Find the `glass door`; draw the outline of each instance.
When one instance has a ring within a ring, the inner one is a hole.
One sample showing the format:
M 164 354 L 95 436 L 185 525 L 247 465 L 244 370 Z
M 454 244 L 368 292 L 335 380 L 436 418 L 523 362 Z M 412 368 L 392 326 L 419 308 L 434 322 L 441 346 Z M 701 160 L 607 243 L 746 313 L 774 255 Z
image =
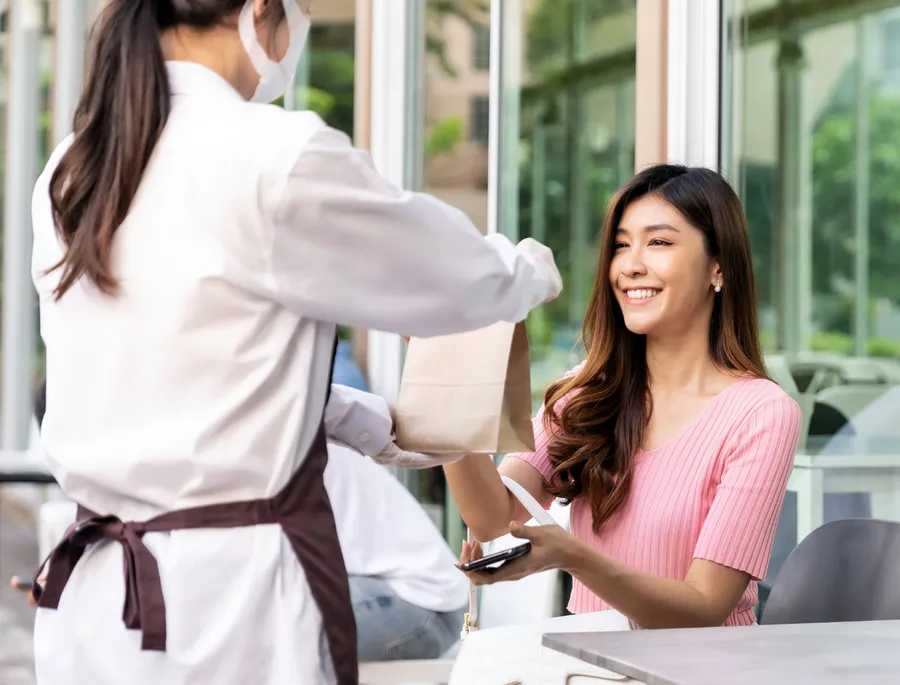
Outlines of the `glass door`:
M 900 519 L 899 482 L 890 469 L 878 470 L 865 467 L 876 452 L 891 464 L 900 452 L 898 386 L 900 379 L 900 281 L 896 278 L 893 260 L 900 258 L 900 31 L 900 2 L 865 3 L 804 0 L 728 0 L 724 5 L 726 48 L 724 58 L 724 168 L 739 189 L 749 220 L 758 291 L 762 334 L 770 372 L 787 390 L 807 395 L 813 407 L 805 456 L 845 458 L 852 465 L 839 481 L 828 480 L 822 494 L 799 484 L 791 485 L 777 532 L 769 575 L 771 581 L 796 543 L 813 528 L 832 519 L 867 517 Z
M 527 321 L 532 355 L 533 403 L 539 407 L 546 386 L 580 360 L 579 338 L 582 319 L 596 274 L 596 244 L 606 206 L 616 188 L 634 173 L 636 1 L 572 0 L 566 2 L 513 0 L 502 3 L 500 30 L 500 144 L 496 185 L 499 213 L 496 228 L 516 240 L 531 236 L 553 248 L 566 287 L 560 299 L 533 312 Z

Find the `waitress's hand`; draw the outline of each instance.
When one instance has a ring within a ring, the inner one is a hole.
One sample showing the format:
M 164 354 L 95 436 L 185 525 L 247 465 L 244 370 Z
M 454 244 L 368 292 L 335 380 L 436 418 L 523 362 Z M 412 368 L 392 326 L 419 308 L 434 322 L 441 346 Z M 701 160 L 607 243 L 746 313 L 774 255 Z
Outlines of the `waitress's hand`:
M 416 470 L 437 467 L 458 461 L 463 458 L 464 454 L 443 454 L 437 455 L 406 451 L 399 448 L 392 439 L 381 453 L 372 457 L 375 462 L 383 465 Z
M 466 574 L 475 585 L 489 585 L 499 582 L 518 580 L 533 574 L 553 569 L 566 568 L 573 552 L 580 543 L 576 538 L 557 525 L 527 526 L 512 521 L 509 531 L 514 537 L 531 542 L 531 550 L 528 554 L 508 562 L 496 571 L 487 572 L 481 571 L 474 571 Z M 463 542 L 460 565 L 479 558 L 483 556 L 481 544 Z
M 532 238 L 525 238 L 517 244 L 516 250 L 527 259 L 538 272 L 545 276 L 547 280 L 547 291 L 544 302 L 555 300 L 561 293 L 563 289 L 563 282 L 551 250 L 546 246 Z

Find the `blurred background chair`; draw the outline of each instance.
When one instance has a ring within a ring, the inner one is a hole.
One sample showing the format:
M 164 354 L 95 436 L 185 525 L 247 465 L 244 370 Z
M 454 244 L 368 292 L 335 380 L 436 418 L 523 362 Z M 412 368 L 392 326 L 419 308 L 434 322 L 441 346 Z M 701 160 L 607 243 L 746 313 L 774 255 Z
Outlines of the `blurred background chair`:
M 799 544 L 786 561 L 772 589 L 761 618 L 764 624 L 783 624 L 885 620 L 900 620 L 900 523 L 870 519 L 853 519 L 832 522 L 820 527 Z

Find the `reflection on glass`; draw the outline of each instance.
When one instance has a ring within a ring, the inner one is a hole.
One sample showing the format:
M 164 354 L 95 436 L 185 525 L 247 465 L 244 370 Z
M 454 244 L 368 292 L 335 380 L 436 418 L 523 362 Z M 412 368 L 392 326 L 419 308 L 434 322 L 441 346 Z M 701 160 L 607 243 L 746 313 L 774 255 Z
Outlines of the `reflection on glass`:
M 490 6 L 488 0 L 427 0 L 425 4 L 426 20 L 425 46 L 426 50 L 424 103 L 425 129 L 424 152 L 425 190 L 461 209 L 483 232 L 487 231 L 487 204 L 490 68 Z
M 605 206 L 617 186 L 633 174 L 634 158 L 635 0 L 502 0 L 502 26 L 490 25 L 490 3 L 485 0 L 426 0 L 425 176 L 426 190 L 462 209 L 484 233 L 488 226 L 489 143 L 499 142 L 498 229 L 514 240 L 532 236 L 553 248 L 567 288 L 561 299 L 534 312 L 528 322 L 532 350 L 534 399 L 538 402 L 548 381 L 560 376 L 577 358 L 572 354 L 596 269 L 595 240 Z M 490 33 L 500 37 L 502 96 L 499 141 L 490 141 Z M 422 500 L 443 502 L 444 477 L 423 472 L 418 486 Z M 446 534 L 456 549 L 464 532 L 449 500 Z
M 758 283 L 762 333 L 771 375 L 807 407 L 808 435 L 797 458 L 797 466 L 813 467 L 816 478 L 793 478 L 774 546 L 770 580 L 797 541 L 823 521 L 871 515 L 899 520 L 900 410 L 895 390 L 900 386 L 900 283 L 894 271 L 900 248 L 900 2 L 880 4 L 879 12 L 866 12 L 866 3 L 838 3 L 840 11 L 818 1 L 730 0 L 726 4 L 724 84 L 723 168 L 739 189 L 748 214 Z
M 900 357 L 900 289 L 891 262 L 900 252 L 900 198 L 894 190 L 900 177 L 900 7 L 870 15 L 842 13 L 831 20 L 825 11 L 794 9 L 795 24 L 779 25 L 777 13 L 751 11 L 758 3 L 734 1 L 730 4 L 751 9 L 739 16 L 729 75 L 732 118 L 725 122 L 731 149 L 723 164 L 742 193 L 750 221 L 759 282 L 764 340 L 768 350 L 808 357 L 811 353 L 884 359 L 880 364 L 896 371 L 897 363 L 888 361 Z
M 490 4 L 488 0 L 425 0 L 424 125 L 424 190 L 462 210 L 482 232 L 486 232 L 488 223 L 488 168 L 490 69 Z M 465 533 L 462 521 L 448 492 L 442 469 L 431 469 L 412 473 L 406 482 L 442 529 L 454 551 L 458 552 Z
M 327 20 L 318 16 L 311 29 L 308 46 L 303 55 L 293 88 L 285 97 L 285 105 L 292 109 L 307 109 L 316 112 L 328 125 L 344 132 L 352 137 L 354 124 L 355 42 L 355 33 L 353 5 L 347 5 L 348 14 L 330 16 Z
M 580 0 L 566 4 L 545 0 L 521 0 L 504 4 L 504 40 L 521 46 L 519 52 L 503 62 L 504 107 L 511 102 L 518 112 L 504 110 L 503 126 L 515 121 L 518 131 L 502 133 L 503 140 L 517 143 L 502 146 L 501 175 L 515 175 L 516 193 L 501 198 L 500 230 L 516 238 L 532 237 L 552 247 L 563 276 L 565 291 L 559 299 L 534 311 L 528 322 L 533 364 L 532 370 L 535 405 L 541 401 L 546 383 L 558 377 L 579 358 L 575 348 L 596 271 L 596 240 L 605 207 L 617 187 L 634 173 L 634 95 L 636 25 L 635 0 Z M 501 187 L 509 184 L 509 177 L 501 179 Z

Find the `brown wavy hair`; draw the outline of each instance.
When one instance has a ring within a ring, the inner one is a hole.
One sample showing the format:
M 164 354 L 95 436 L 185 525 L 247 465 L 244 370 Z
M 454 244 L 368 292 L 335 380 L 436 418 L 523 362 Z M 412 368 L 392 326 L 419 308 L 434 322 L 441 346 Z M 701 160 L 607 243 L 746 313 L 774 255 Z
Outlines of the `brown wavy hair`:
M 64 257 L 47 272 L 62 270 L 54 295 L 58 300 L 84 275 L 104 294 L 115 295 L 119 286 L 111 265 L 114 233 L 126 218 L 150 158 L 168 120 L 171 106 L 168 75 L 160 40 L 160 32 L 180 25 L 204 30 L 227 22 L 242 9 L 245 0 L 110 0 L 91 31 L 84 88 L 75 112 L 73 140 L 51 176 L 50 195 L 56 230 L 65 247 Z M 271 38 L 285 14 L 281 2 L 269 2 L 261 19 L 269 23 Z
M 633 478 L 634 456 L 641 445 L 652 412 L 645 336 L 629 332 L 609 281 L 610 266 L 615 252 L 616 230 L 628 205 L 653 194 L 677 209 L 690 224 L 702 232 L 707 253 L 718 261 L 727 286 L 716 296 L 710 325 L 709 356 L 719 368 L 738 374 L 748 373 L 761 378 L 767 377 L 759 341 L 753 265 L 746 219 L 737 195 L 722 177 L 709 169 L 659 164 L 639 173 L 619 190 L 607 208 L 602 231 L 596 280 L 583 323 L 582 339 L 588 358 L 580 371 L 549 386 L 545 396 L 544 426 L 550 436 L 549 457 L 554 469 L 549 491 L 555 496 L 569 502 L 580 496 L 589 496 L 595 533 L 621 508 L 628 496 Z

